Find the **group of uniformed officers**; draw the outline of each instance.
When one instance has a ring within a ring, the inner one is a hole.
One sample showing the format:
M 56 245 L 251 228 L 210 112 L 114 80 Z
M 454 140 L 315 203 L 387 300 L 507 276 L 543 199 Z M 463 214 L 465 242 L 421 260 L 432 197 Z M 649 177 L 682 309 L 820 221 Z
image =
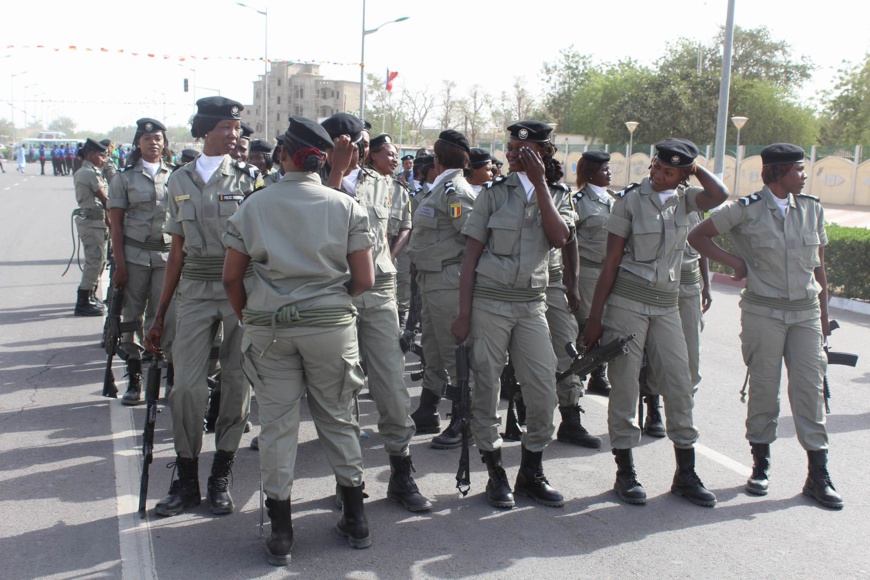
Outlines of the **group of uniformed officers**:
M 124 337 L 129 379 L 123 403 L 140 403 L 143 350 L 170 359 L 175 471 L 168 495 L 155 504 L 158 515 L 172 516 L 200 503 L 199 466 L 211 347 L 219 340 L 220 396 L 215 427 L 216 447 L 205 497 L 213 514 L 234 511 L 228 478 L 248 419 L 252 386 L 260 408 L 259 458 L 271 529 L 266 548 L 271 565 L 288 564 L 293 544 L 291 497 L 303 396 L 337 481 L 336 500 L 343 510 L 336 529 L 356 549 L 372 545 L 364 508 L 364 475 L 355 400 L 366 383 L 379 412 L 378 427 L 392 469 L 387 496 L 414 513 L 433 507 L 414 482 L 410 443 L 415 433 L 433 433 L 432 447 L 452 450 L 462 443 L 456 402 L 442 431 L 440 401 L 457 377 L 456 344 L 469 346 L 472 395 L 470 429 L 488 473 L 485 499 L 496 508 L 512 508 L 517 494 L 547 506 L 563 506 L 564 498 L 544 474 L 543 453 L 553 436 L 555 407 L 560 411 L 559 441 L 598 449 L 603 441 L 583 428 L 579 402 L 586 389 L 609 397 L 607 433 L 617 467 L 614 490 L 625 503 L 645 504 L 647 495 L 636 474 L 631 450 L 640 443 L 639 396 L 647 402 L 646 433 L 673 440 L 677 467 L 671 491 L 703 507 L 717 503 L 695 471 L 693 404 L 698 389 L 701 315 L 711 305 L 706 257 L 726 265 L 747 285 L 741 296 L 743 357 L 749 370 L 746 433 L 754 463 L 747 492 L 767 494 L 771 444 L 776 438 L 782 360 L 789 371 L 788 392 L 799 440 L 810 458 L 804 493 L 831 509 L 844 505 L 826 470 L 827 441 L 822 386 L 827 364 L 822 344 L 828 333 L 824 214 L 818 199 L 801 193 L 805 180 L 802 148 L 784 143 L 762 150 L 764 188 L 723 206 L 729 193 L 719 179 L 694 161 L 699 151 L 689 140 L 672 138 L 659 142 L 647 178 L 616 193 L 610 189 L 610 155 L 587 151 L 578 164 L 576 190 L 565 184 L 548 124 L 524 120 L 508 126 L 507 168 L 455 130 L 442 131 L 433 148 L 405 158 L 397 179 L 398 151 L 389 135 L 370 136 L 366 122 L 343 112 L 320 123 L 294 115 L 277 145 L 254 139 L 240 122 L 241 104 L 221 96 L 199 99 L 191 136 L 202 141 L 202 152 L 184 150 L 179 168 L 169 164 L 165 126 L 155 119 L 139 119 L 129 163 L 107 184 L 100 169 L 106 158 L 105 147 L 88 139 L 82 150 L 83 163 L 75 178 L 79 231 L 87 256 L 75 314 L 102 313 L 94 292 L 105 263 L 109 222 L 116 267 L 111 284 L 125 290 L 123 318 L 147 320 L 147 332 Z M 521 463 L 512 487 L 501 460 L 500 376 L 510 360 L 526 404 Z M 404 356 L 398 340 L 412 292 L 419 292 L 421 345 L 425 361 L 421 395 L 414 411 L 404 378 Z M 586 388 L 575 374 L 557 383 L 555 376 L 571 364 L 565 343 L 579 344 L 581 351 L 633 333 L 628 353 L 593 371 Z M 733 251 L 722 250 L 712 239 L 730 231 Z

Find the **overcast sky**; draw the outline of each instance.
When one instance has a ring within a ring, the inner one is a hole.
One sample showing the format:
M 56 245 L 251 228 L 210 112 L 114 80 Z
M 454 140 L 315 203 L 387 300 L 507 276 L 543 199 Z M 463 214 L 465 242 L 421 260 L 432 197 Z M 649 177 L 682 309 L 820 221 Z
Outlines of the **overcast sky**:
M 247 104 L 252 101 L 252 82 L 263 70 L 263 62 L 251 60 L 264 56 L 264 17 L 229 0 L 152 0 L 144 2 L 79 2 L 43 0 L 37 3 L 18 2 L 4 6 L 0 61 L 0 118 L 10 117 L 9 98 L 14 89 L 16 125 L 22 126 L 25 93 L 28 113 L 48 121 L 63 114 L 76 119 L 79 128 L 106 131 L 114 126 L 131 124 L 142 115 L 162 119 L 171 125 L 183 124 L 193 110 L 193 92 L 181 91 L 185 76 L 193 87 L 196 69 L 197 98 L 219 92 Z M 410 17 L 366 37 L 366 70 L 384 76 L 387 67 L 400 73 L 393 90 L 440 90 L 442 78 L 457 82 L 460 94 L 477 82 L 494 95 L 511 87 L 514 77 L 524 76 L 532 93 L 541 95 L 541 63 L 558 59 L 559 50 L 571 45 L 605 63 L 629 57 L 649 64 L 665 52 L 668 42 L 682 36 L 708 42 L 725 21 L 728 0 L 684 0 L 680 2 L 560 0 L 485 2 L 474 0 L 403 1 L 367 0 L 366 24 L 369 29 L 403 16 Z M 746 28 L 768 25 L 776 39 L 789 41 L 796 55 L 808 55 L 818 66 L 814 81 L 801 94 L 809 100 L 830 86 L 843 59 L 859 63 L 870 47 L 867 25 L 870 7 L 862 2 L 839 0 L 812 2 L 805 0 L 737 0 L 735 23 Z M 268 58 L 339 63 L 322 65 L 327 78 L 359 80 L 362 0 L 323 0 L 308 2 L 282 0 L 251 0 L 250 5 L 269 12 Z

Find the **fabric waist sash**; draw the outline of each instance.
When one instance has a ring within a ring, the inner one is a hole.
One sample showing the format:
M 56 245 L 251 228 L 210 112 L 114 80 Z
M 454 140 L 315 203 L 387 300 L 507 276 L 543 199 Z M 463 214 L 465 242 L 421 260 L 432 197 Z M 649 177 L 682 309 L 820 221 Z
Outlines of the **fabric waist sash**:
M 617 277 L 612 290 L 613 294 L 634 300 L 648 305 L 660 307 L 674 307 L 678 305 L 679 301 L 679 290 L 667 291 L 641 284 L 619 277 Z

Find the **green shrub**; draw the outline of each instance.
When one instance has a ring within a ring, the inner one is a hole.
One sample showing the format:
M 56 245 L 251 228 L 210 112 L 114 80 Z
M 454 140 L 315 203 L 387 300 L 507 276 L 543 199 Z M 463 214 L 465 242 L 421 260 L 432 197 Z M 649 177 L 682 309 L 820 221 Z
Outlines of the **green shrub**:
M 825 249 L 825 260 L 829 291 L 829 295 L 870 301 L 870 230 L 863 228 L 846 227 L 829 223 L 825 225 L 829 243 Z M 733 249 L 730 233 L 726 233 L 715 238 L 716 243 L 729 252 Z M 731 274 L 730 269 L 718 263 L 711 261 L 710 271 Z

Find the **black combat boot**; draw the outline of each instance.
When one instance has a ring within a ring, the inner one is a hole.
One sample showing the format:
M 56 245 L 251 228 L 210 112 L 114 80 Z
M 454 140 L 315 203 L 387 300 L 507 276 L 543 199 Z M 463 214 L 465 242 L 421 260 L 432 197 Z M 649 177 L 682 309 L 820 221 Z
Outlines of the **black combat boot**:
M 522 447 L 521 463 L 514 487 L 514 494 L 530 498 L 543 505 L 553 507 L 560 507 L 564 505 L 564 496 L 551 486 L 543 472 L 542 461 L 542 452 L 532 452 Z
M 283 566 L 289 564 L 291 560 L 291 553 L 294 543 L 291 515 L 291 499 L 275 500 L 268 497 L 265 501 L 268 515 L 271 521 L 271 533 L 266 542 L 267 559 L 269 564 L 276 566 Z
M 370 547 L 372 542 L 370 537 L 367 520 L 364 511 L 363 501 L 364 495 L 364 484 L 356 487 L 346 486 L 340 486 L 340 493 L 342 500 L 342 515 L 336 526 L 336 531 L 346 539 L 352 548 L 361 549 Z
M 141 402 L 142 380 L 143 382 L 142 367 L 142 360 L 129 358 L 127 361 L 128 387 L 121 400 L 122 404 L 131 406 L 137 405 Z
M 642 505 L 646 503 L 647 497 L 644 489 L 637 477 L 633 462 L 632 450 L 630 449 L 612 449 L 617 467 L 616 480 L 614 486 L 614 490 L 622 500 L 630 504 Z
M 750 443 L 753 460 L 753 470 L 751 475 L 746 484 L 745 488 L 748 493 L 756 495 L 767 495 L 769 486 L 770 453 L 770 444 Z
M 431 443 L 431 447 L 437 449 L 454 449 L 462 446 L 462 430 L 461 421 L 459 417 L 459 404 L 452 401 L 451 420 L 447 428 L 439 435 L 432 439 Z
M 481 451 L 482 462 L 486 464 L 488 472 L 489 478 L 486 488 L 486 498 L 488 503 L 494 507 L 511 509 L 515 506 L 514 496 L 512 492 L 505 472 L 502 466 L 501 448 L 493 451 Z
M 207 483 L 207 501 L 213 514 L 225 514 L 232 513 L 234 506 L 232 498 L 229 491 L 229 479 L 235 455 L 229 452 L 219 450 L 215 452 L 211 473 Z
M 207 407 L 204 417 L 204 432 L 209 433 L 214 432 L 216 423 L 218 419 L 219 415 L 221 392 L 212 389 L 209 396 Z
M 97 293 L 97 289 L 99 288 L 95 285 L 90 293 L 90 301 L 96 306 L 101 308 L 105 311 L 104 301 L 100 299 Z
M 821 450 L 807 451 L 809 461 L 808 476 L 802 492 L 808 496 L 813 498 L 823 506 L 834 509 L 842 509 L 844 505 L 841 495 L 835 489 L 827 470 L 827 449 Z
M 388 486 L 388 498 L 404 506 L 408 511 L 415 512 L 429 511 L 432 506 L 428 499 L 421 495 L 411 474 L 414 470 L 411 456 L 389 456 L 391 469 L 391 474 Z
M 671 490 L 675 494 L 684 497 L 692 503 L 706 507 L 713 507 L 717 502 L 715 495 L 706 489 L 695 471 L 695 453 L 694 448 L 675 448 L 677 467 Z
M 661 438 L 666 436 L 666 431 L 662 416 L 662 410 L 661 399 L 659 395 L 647 395 L 644 397 L 647 408 L 647 415 L 644 424 L 644 432 L 650 436 Z
M 582 426 L 581 421 L 580 414 L 584 410 L 578 405 L 572 406 L 559 406 L 559 410 L 561 414 L 562 418 L 557 434 L 557 440 L 562 442 L 569 443 L 592 449 L 600 449 L 602 442 L 600 438 L 591 434 Z
M 589 392 L 605 396 L 609 396 L 611 389 L 610 384 L 606 376 L 606 364 L 602 364 L 594 369 L 590 374 L 590 377 L 587 383 L 586 390 Z
M 441 422 L 438 407 L 441 397 L 427 388 L 423 388 L 421 394 L 418 408 L 411 415 L 416 427 L 416 434 L 426 434 L 439 433 L 441 429 Z
M 75 305 L 74 312 L 74 316 L 102 316 L 105 310 L 104 308 L 100 308 L 90 302 L 90 291 L 86 289 L 78 289 L 77 294 L 77 301 Z
M 198 477 L 198 458 L 187 459 L 177 455 L 175 462 L 168 465 L 168 467 L 175 467 L 177 471 L 177 478 L 172 481 L 168 494 L 156 504 L 155 510 L 157 514 L 164 516 L 171 516 L 180 514 L 187 508 L 199 505 L 201 500 Z

